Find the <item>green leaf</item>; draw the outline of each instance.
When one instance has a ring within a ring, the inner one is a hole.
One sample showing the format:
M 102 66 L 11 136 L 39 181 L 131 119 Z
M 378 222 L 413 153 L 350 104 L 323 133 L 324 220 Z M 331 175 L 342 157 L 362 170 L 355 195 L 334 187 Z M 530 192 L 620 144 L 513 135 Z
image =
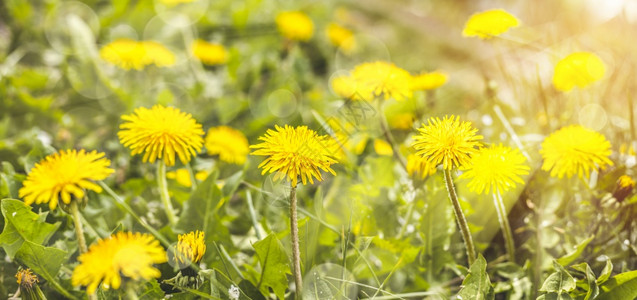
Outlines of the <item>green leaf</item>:
M 43 222 L 46 215 L 39 215 L 31 211 L 31 207 L 26 205 L 21 201 L 13 199 L 2 199 L 0 208 L 5 221 L 4 229 L 0 237 L 0 244 L 5 250 L 12 260 L 25 241 L 32 242 L 39 245 L 44 244 L 59 227 L 60 223 L 51 224 Z
M 597 279 L 597 284 L 600 285 L 605 282 L 610 278 L 613 269 L 613 265 L 610 259 L 611 258 L 607 258 L 605 267 L 603 269 L 600 275 Z
M 574 290 L 576 287 L 576 283 L 574 278 L 556 261 L 554 261 L 553 264 L 556 271 L 550 275 L 544 282 L 539 291 L 552 293 L 553 292 L 560 295 L 564 292 L 568 292 Z
M 148 300 L 161 299 L 164 297 L 164 293 L 159 284 L 156 280 L 150 280 L 145 283 L 144 287 L 144 291 L 138 295 L 139 299 L 142 300 Z
M 557 261 L 560 265 L 564 266 L 568 266 L 569 265 L 578 258 L 579 258 L 582 253 L 589 243 L 593 240 L 594 236 L 590 236 L 590 237 L 581 242 L 577 245 L 573 251 L 557 259 Z
M 596 277 L 589 265 L 586 263 L 582 263 L 571 267 L 585 274 L 586 278 L 587 292 L 584 300 L 594 299 L 599 294 L 599 290 L 598 286 L 596 282 Z
M 494 290 L 486 270 L 486 261 L 482 255 L 479 255 L 478 259 L 471 265 L 469 273 L 463 281 L 461 290 L 458 294 L 458 298 L 463 299 L 494 299 Z
M 633 299 L 637 298 L 637 271 L 631 271 L 622 273 L 615 276 L 604 283 L 601 287 L 601 292 L 597 299 L 600 300 L 627 299 Z
M 257 288 L 265 295 L 269 294 L 268 288 L 272 288 L 272 289 L 279 299 L 283 299 L 288 283 L 286 274 L 291 274 L 290 268 L 287 255 L 275 234 L 270 234 L 264 239 L 254 244 L 253 247 L 254 247 L 261 266 L 261 273 Z
M 24 241 L 22 245 L 17 252 L 15 256 L 16 258 L 30 268 L 36 273 L 53 285 L 56 289 L 66 297 L 73 298 L 69 293 L 60 286 L 56 279 L 56 276 L 62 265 L 66 260 L 67 252 L 53 247 L 47 247 L 28 241 Z

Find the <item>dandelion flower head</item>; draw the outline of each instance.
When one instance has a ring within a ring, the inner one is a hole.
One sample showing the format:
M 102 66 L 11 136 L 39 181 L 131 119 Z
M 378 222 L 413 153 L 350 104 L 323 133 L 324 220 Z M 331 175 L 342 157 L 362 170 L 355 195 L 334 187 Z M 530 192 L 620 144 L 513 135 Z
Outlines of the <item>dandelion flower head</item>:
M 165 5 L 170 6 L 174 6 L 185 3 L 190 3 L 195 1 L 197 0 L 159 0 L 159 2 Z
M 445 84 L 448 80 L 448 76 L 446 73 L 439 71 L 433 71 L 435 72 L 425 73 L 413 76 L 411 81 L 410 86 L 412 90 L 432 90 L 437 88 Z
M 209 129 L 208 133 L 205 140 L 205 145 L 209 154 L 214 155 L 218 154 L 220 159 L 221 160 L 229 163 L 242 164 L 246 161 L 247 156 L 249 153 L 249 144 L 247 138 L 240 131 L 228 126 L 217 126 Z
M 278 180 L 286 176 L 291 182 L 293 187 L 297 185 L 299 175 L 303 184 L 309 182 L 313 184 L 313 177 L 322 182 L 321 170 L 335 174 L 333 170 L 330 166 L 336 162 L 330 151 L 331 137 L 326 135 L 321 136 L 306 126 L 293 127 L 288 125 L 283 126 L 285 127 L 275 126 L 275 130 L 269 129 L 264 136 L 258 138 L 263 142 L 249 147 L 255 149 L 252 155 L 268 156 L 258 167 L 263 169 L 262 174 L 277 172 L 274 179 Z
M 433 117 L 429 119 L 427 124 L 418 129 L 419 134 L 415 136 L 412 145 L 417 151 L 417 155 L 427 159 L 431 163 L 436 166 L 442 164 L 444 169 L 451 169 L 455 167 L 461 167 L 469 163 L 470 157 L 477 152 L 482 136 L 476 134 L 478 130 L 472 127 L 471 122 L 466 121 L 461 122 L 458 116 L 445 116 L 442 120 Z
M 20 269 L 15 275 L 18 284 L 22 287 L 34 287 L 32 286 L 39 282 L 38 278 L 35 274 L 34 275 L 30 269 Z
M 118 134 L 121 143 L 132 150 L 132 155 L 144 153 L 143 161 L 153 163 L 158 159 L 163 159 L 167 166 L 175 165 L 175 153 L 182 163 L 186 163 L 201 150 L 203 143 L 203 133 L 202 127 L 191 115 L 172 107 L 165 107 L 161 105 L 156 105 L 149 109 L 143 107 L 135 109 L 134 113 L 130 115 L 123 115 L 122 118 L 125 122 L 121 124 Z
M 623 175 L 618 178 L 615 189 L 612 194 L 615 199 L 617 199 L 618 202 L 622 202 L 625 198 L 631 194 L 632 194 L 634 188 L 636 184 L 635 182 L 630 176 L 626 175 Z
M 199 263 L 203 257 L 206 251 L 205 238 L 204 232 L 198 230 L 184 234 L 180 234 L 178 237 L 178 242 L 174 250 L 174 258 L 176 262 L 179 266 L 182 269 L 190 265 L 190 263 Z
M 199 39 L 192 42 L 191 49 L 192 55 L 198 59 L 203 63 L 209 65 L 218 65 L 226 63 L 228 58 L 228 54 L 226 50 L 223 45 L 214 43 L 210 43 Z
M 428 176 L 433 175 L 436 171 L 436 166 L 428 161 L 427 159 L 422 157 L 415 154 L 409 154 L 407 158 L 407 173 L 412 176 L 419 173 L 421 180 Z
M 526 164 L 526 158 L 521 154 L 519 150 L 500 145 L 493 145 L 490 147 L 481 148 L 477 153 L 472 156 L 469 164 L 464 167 L 465 171 L 459 178 L 471 179 L 467 185 L 470 190 L 479 194 L 486 193 L 502 193 L 516 187 L 516 183 L 524 183 L 520 176 L 528 174 L 530 169 Z
M 121 276 L 134 280 L 147 280 L 161 276 L 160 271 L 152 265 L 167 262 L 165 250 L 160 246 L 159 241 L 149 234 L 126 232 L 119 232 L 105 239 L 101 239 L 89 247 L 88 252 L 81 254 L 78 258 L 79 264 L 73 271 L 71 281 L 74 286 L 87 286 L 87 294 L 93 294 L 100 283 L 115 289 L 119 288 L 122 280 Z
M 354 50 L 355 46 L 355 42 L 354 35 L 352 31 L 336 23 L 330 23 L 326 29 L 326 34 L 329 40 L 334 46 L 339 47 L 345 52 L 348 53 Z
M 286 11 L 278 14 L 275 19 L 276 24 L 279 31 L 283 36 L 290 40 L 307 41 L 313 37 L 314 25 L 311 19 L 305 14 L 301 12 L 297 11 Z
M 541 145 L 540 153 L 544 160 L 541 170 L 550 171 L 550 176 L 561 178 L 565 176 L 569 178 L 576 174 L 581 178 L 588 177 L 592 170 L 614 164 L 609 158 L 611 151 L 611 146 L 608 140 L 601 134 L 597 132 L 578 125 L 572 125 L 560 129 L 548 136 Z
M 159 67 L 165 67 L 174 65 L 175 61 L 175 57 L 173 53 L 162 45 L 156 42 L 150 41 L 138 41 L 122 38 L 114 41 L 106 45 L 100 49 L 100 58 L 125 70 L 135 69 L 140 71 L 149 65 L 155 65 Z
M 19 197 L 23 198 L 25 203 L 30 206 L 33 203 L 48 203 L 51 210 L 56 208 L 60 199 L 66 204 L 70 204 L 71 200 L 71 195 L 80 200 L 85 194 L 85 190 L 91 190 L 99 193 L 103 189 L 93 182 L 107 178 L 114 170 L 109 168 L 111 162 L 104 157 L 104 153 L 98 153 L 97 151 L 87 152 L 83 149 L 78 151 L 74 150 L 62 150 L 57 153 L 48 156 L 34 166 L 23 183 L 23 187 L 19 191 Z
M 466 37 L 478 37 L 482 39 L 488 39 L 506 32 L 511 28 L 519 26 L 519 20 L 514 16 L 502 9 L 493 9 L 473 14 L 469 19 L 468 19 L 463 30 L 462 35 Z
M 357 90 L 365 100 L 371 100 L 378 97 L 386 100 L 392 98 L 399 100 L 403 100 L 412 97 L 412 90 L 410 86 L 412 77 L 406 70 L 398 67 L 391 63 L 380 61 L 375 62 L 363 63 L 355 67 L 351 73 L 353 79 L 356 84 Z
M 332 89 L 336 95 L 346 99 L 359 100 L 364 100 L 361 94 L 357 89 L 357 84 L 353 77 L 348 75 L 341 75 L 332 78 L 330 82 Z
M 571 91 L 574 87 L 585 88 L 604 77 L 606 69 L 605 65 L 601 59 L 593 53 L 585 52 L 577 52 L 569 55 L 557 63 L 554 70 L 553 83 L 556 89 L 562 91 Z

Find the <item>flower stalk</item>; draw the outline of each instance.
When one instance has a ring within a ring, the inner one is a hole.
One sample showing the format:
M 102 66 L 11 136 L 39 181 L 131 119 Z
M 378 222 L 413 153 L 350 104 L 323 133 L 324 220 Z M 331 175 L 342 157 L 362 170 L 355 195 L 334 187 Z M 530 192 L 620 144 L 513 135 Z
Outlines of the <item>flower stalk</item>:
M 88 248 L 86 242 L 81 222 L 81 218 L 78 205 L 77 200 L 73 199 L 70 204 L 70 210 L 74 224 L 76 234 L 79 246 L 80 254 L 86 253 Z
M 493 197 L 501 229 L 504 237 L 506 248 L 507 253 L 510 261 L 515 263 L 515 245 L 511 228 L 508 220 L 507 213 L 502 197 L 499 191 L 493 192 Z
M 455 217 L 462 234 L 463 240 L 465 244 L 468 260 L 469 266 L 472 265 L 476 258 L 475 250 L 471 234 L 465 217 L 460 205 L 454 185 L 452 180 L 451 173 L 451 169 L 444 169 L 444 174 L 445 182 L 448 193 L 448 195 L 453 207 Z
M 157 176 L 158 184 L 160 191 L 160 197 L 164 206 L 170 224 L 175 226 L 176 222 L 176 217 L 170 198 L 167 185 L 166 174 L 166 165 L 163 159 L 158 162 Z
M 293 271 L 295 280 L 296 290 L 296 299 L 301 299 L 302 283 L 302 276 L 300 262 L 300 255 L 299 242 L 298 231 L 297 212 L 296 205 L 297 207 L 296 186 L 292 185 L 290 193 L 290 222 L 291 232 L 293 264 Z

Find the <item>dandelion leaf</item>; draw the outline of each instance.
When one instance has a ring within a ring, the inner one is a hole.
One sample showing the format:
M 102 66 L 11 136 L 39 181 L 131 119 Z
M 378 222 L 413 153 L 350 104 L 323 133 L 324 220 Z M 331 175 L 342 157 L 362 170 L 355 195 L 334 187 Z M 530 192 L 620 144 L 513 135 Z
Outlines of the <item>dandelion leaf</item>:
M 0 244 L 5 250 L 9 257 L 13 259 L 22 246 L 24 242 L 28 241 L 38 245 L 44 244 L 59 227 L 60 223 L 51 224 L 44 222 L 45 214 L 40 215 L 31 211 L 31 207 L 26 205 L 22 201 L 11 199 L 3 199 L 0 206 L 5 222 L 4 229 L 0 235 Z
M 457 295 L 459 299 L 470 299 L 481 300 L 494 299 L 494 289 L 491 283 L 488 275 L 486 271 L 486 261 L 482 255 L 479 255 L 478 259 L 470 267 L 469 273 L 464 279 L 461 290 Z
M 270 234 L 269 236 L 253 245 L 261 267 L 261 272 L 257 287 L 265 296 L 269 294 L 269 289 L 270 287 L 279 299 L 284 299 L 285 291 L 288 285 L 288 282 L 286 274 L 291 274 L 288 257 L 281 243 L 274 234 Z

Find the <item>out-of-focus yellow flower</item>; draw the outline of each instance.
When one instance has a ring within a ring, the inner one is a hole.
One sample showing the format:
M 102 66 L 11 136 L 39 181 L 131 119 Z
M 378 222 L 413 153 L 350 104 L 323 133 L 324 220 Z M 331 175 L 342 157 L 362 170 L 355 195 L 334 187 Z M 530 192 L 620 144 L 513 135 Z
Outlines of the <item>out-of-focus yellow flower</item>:
M 399 113 L 394 115 L 389 118 L 389 124 L 392 128 L 405 130 L 409 130 L 413 128 L 414 121 L 416 117 L 413 113 L 409 112 L 405 113 Z
M 428 176 L 433 175 L 436 171 L 436 166 L 428 161 L 427 159 L 415 154 L 409 154 L 407 158 L 407 171 L 409 175 L 414 176 L 415 174 L 419 174 L 421 179 L 423 179 Z
M 297 11 L 289 11 L 285 12 L 282 12 L 277 15 L 275 21 L 278 29 L 281 34 L 285 37 L 291 40 L 306 41 L 310 39 L 313 35 L 314 25 L 311 19 L 305 14 L 301 12 Z
M 413 76 L 411 79 L 410 85 L 412 90 L 432 90 L 437 88 L 445 84 L 448 80 L 448 76 L 446 73 L 439 71 L 433 71 L 435 72 L 425 73 Z
M 621 202 L 628 196 L 632 193 L 634 188 L 636 184 L 635 182 L 630 176 L 626 175 L 623 175 L 618 178 L 615 189 L 613 193 L 613 197 L 619 202 Z
M 393 155 L 393 150 L 390 144 L 386 141 L 382 139 L 374 139 L 374 148 L 375 152 L 379 155 L 385 156 L 389 156 Z
M 357 84 L 352 76 L 344 75 L 339 76 L 335 77 L 331 80 L 331 85 L 333 90 L 335 94 L 346 99 L 359 100 L 363 100 L 360 93 L 357 92 Z
M 135 109 L 134 113 L 130 115 L 123 115 L 122 118 L 125 122 L 121 124 L 118 134 L 121 143 L 132 150 L 132 155 L 144 153 L 143 161 L 154 163 L 156 159 L 163 159 L 167 166 L 175 165 L 175 153 L 183 163 L 189 162 L 192 156 L 196 156 L 203 146 L 203 133 L 202 126 L 189 114 L 182 112 L 176 108 L 156 105 L 149 109 L 143 107 Z
M 206 41 L 198 39 L 192 42 L 191 47 L 191 51 L 192 55 L 198 59 L 203 63 L 209 65 L 216 65 L 223 64 L 227 62 L 228 56 L 227 52 L 224 46 L 220 44 L 206 42 Z
M 580 88 L 585 88 L 604 77 L 606 68 L 604 63 L 599 57 L 592 53 L 586 52 L 577 52 L 571 54 L 559 61 L 555 67 L 553 79 L 553 83 L 556 89 L 562 91 L 570 91 L 576 86 Z
M 443 168 L 449 170 L 455 167 L 462 167 L 468 164 L 472 155 L 478 151 L 477 147 L 482 144 L 478 141 L 484 138 L 480 135 L 476 135 L 478 129 L 472 127 L 471 122 L 460 122 L 459 116 L 446 116 L 443 120 L 433 117 L 429 119 L 427 124 L 418 129 L 419 134 L 415 136 L 412 145 L 417 151 L 416 154 L 427 159 L 431 164 L 436 165 L 443 164 Z
M 175 57 L 173 53 L 161 44 L 153 41 L 135 41 L 130 39 L 122 38 L 114 41 L 104 46 L 100 51 L 100 57 L 104 60 L 121 68 L 127 70 L 133 69 L 137 70 L 141 70 L 145 67 L 153 64 L 159 67 L 166 67 L 174 65 L 175 61 Z
M 101 187 L 92 181 L 103 180 L 115 171 L 109 168 L 110 161 L 103 156 L 106 154 L 95 151 L 87 153 L 83 148 L 79 151 L 75 150 L 62 150 L 57 153 L 48 156 L 33 167 L 23 183 L 23 187 L 19 191 L 19 196 L 24 199 L 25 204 L 30 205 L 34 202 L 38 204 L 43 203 L 49 203 L 50 210 L 54 210 L 57 206 L 60 198 L 66 204 L 70 204 L 72 195 L 78 200 L 84 197 L 86 189 L 94 191 L 98 193 L 102 191 Z
M 181 168 L 175 171 L 171 171 L 166 173 L 166 178 L 176 180 L 178 184 L 187 187 L 191 187 L 192 183 L 189 171 L 185 168 Z M 206 171 L 200 171 L 195 174 L 195 180 L 202 181 L 206 179 L 209 173 Z
M 411 75 L 405 70 L 396 66 L 391 63 L 380 61 L 377 62 L 363 63 L 355 67 L 352 72 L 352 77 L 356 85 L 356 92 L 361 95 L 363 99 L 372 101 L 376 96 L 386 100 L 392 98 L 399 100 L 403 100 L 412 96 L 412 91 L 410 87 L 411 79 Z
M 292 127 L 286 124 L 284 128 L 276 125 L 274 130 L 269 129 L 264 136 L 258 138 L 263 142 L 249 147 L 255 149 L 252 155 L 268 156 L 258 167 L 263 169 L 262 174 L 277 172 L 273 180 L 278 180 L 286 176 L 291 182 L 293 187 L 297 186 L 299 176 L 304 185 L 308 181 L 313 184 L 313 177 L 322 182 L 321 170 L 335 174 L 334 170 L 330 166 L 337 162 L 334 158 L 329 148 L 331 141 L 331 137 L 326 135 L 320 136 L 314 131 L 305 126 Z
M 525 183 L 519 176 L 528 174 L 530 168 L 525 164 L 526 159 L 519 150 L 500 145 L 493 145 L 490 147 L 481 149 L 471 157 L 470 163 L 464 168 L 465 172 L 458 178 L 471 179 L 467 186 L 470 190 L 479 194 L 483 192 L 502 193 L 516 187 L 516 183 Z
M 326 29 L 326 34 L 329 40 L 334 46 L 339 47 L 345 52 L 348 53 L 355 49 L 355 42 L 354 35 L 352 31 L 338 24 L 334 23 L 330 23 Z
M 137 281 L 160 277 L 161 272 L 152 265 L 167 262 L 165 250 L 161 247 L 159 243 L 152 235 L 128 232 L 119 232 L 106 239 L 101 239 L 89 247 L 88 252 L 81 254 L 78 258 L 79 264 L 73 271 L 71 281 L 74 286 L 87 286 L 87 294 L 93 294 L 100 283 L 114 289 L 119 289 L 122 280 L 121 276 Z
M 246 160 L 249 151 L 249 144 L 247 139 L 242 132 L 228 126 L 217 126 L 209 129 L 205 142 L 205 145 L 209 154 L 214 155 L 218 154 L 220 159 L 223 161 L 236 164 L 243 164 Z
M 502 9 L 493 9 L 473 14 L 467 21 L 462 34 L 466 37 L 478 37 L 482 39 L 488 39 L 506 32 L 511 28 L 519 26 L 519 20 L 514 16 Z
M 174 250 L 174 260 L 178 265 L 181 270 L 187 267 L 192 263 L 196 264 L 200 262 L 204 255 L 206 251 L 205 236 L 204 232 L 198 230 L 196 231 L 192 231 L 186 234 L 182 234 L 178 235 L 178 242 Z
M 602 168 L 613 164 L 609 157 L 611 153 L 611 146 L 608 140 L 601 134 L 597 132 L 578 125 L 572 125 L 560 129 L 548 136 L 541 145 L 540 153 L 544 160 L 541 170 L 550 171 L 550 176 L 561 178 L 565 176 L 570 177 L 576 174 L 581 178 L 588 177 L 591 171 L 597 168 Z
M 189 3 L 197 1 L 198 0 L 159 0 L 159 2 L 165 5 L 170 6 L 174 6 L 185 3 Z

